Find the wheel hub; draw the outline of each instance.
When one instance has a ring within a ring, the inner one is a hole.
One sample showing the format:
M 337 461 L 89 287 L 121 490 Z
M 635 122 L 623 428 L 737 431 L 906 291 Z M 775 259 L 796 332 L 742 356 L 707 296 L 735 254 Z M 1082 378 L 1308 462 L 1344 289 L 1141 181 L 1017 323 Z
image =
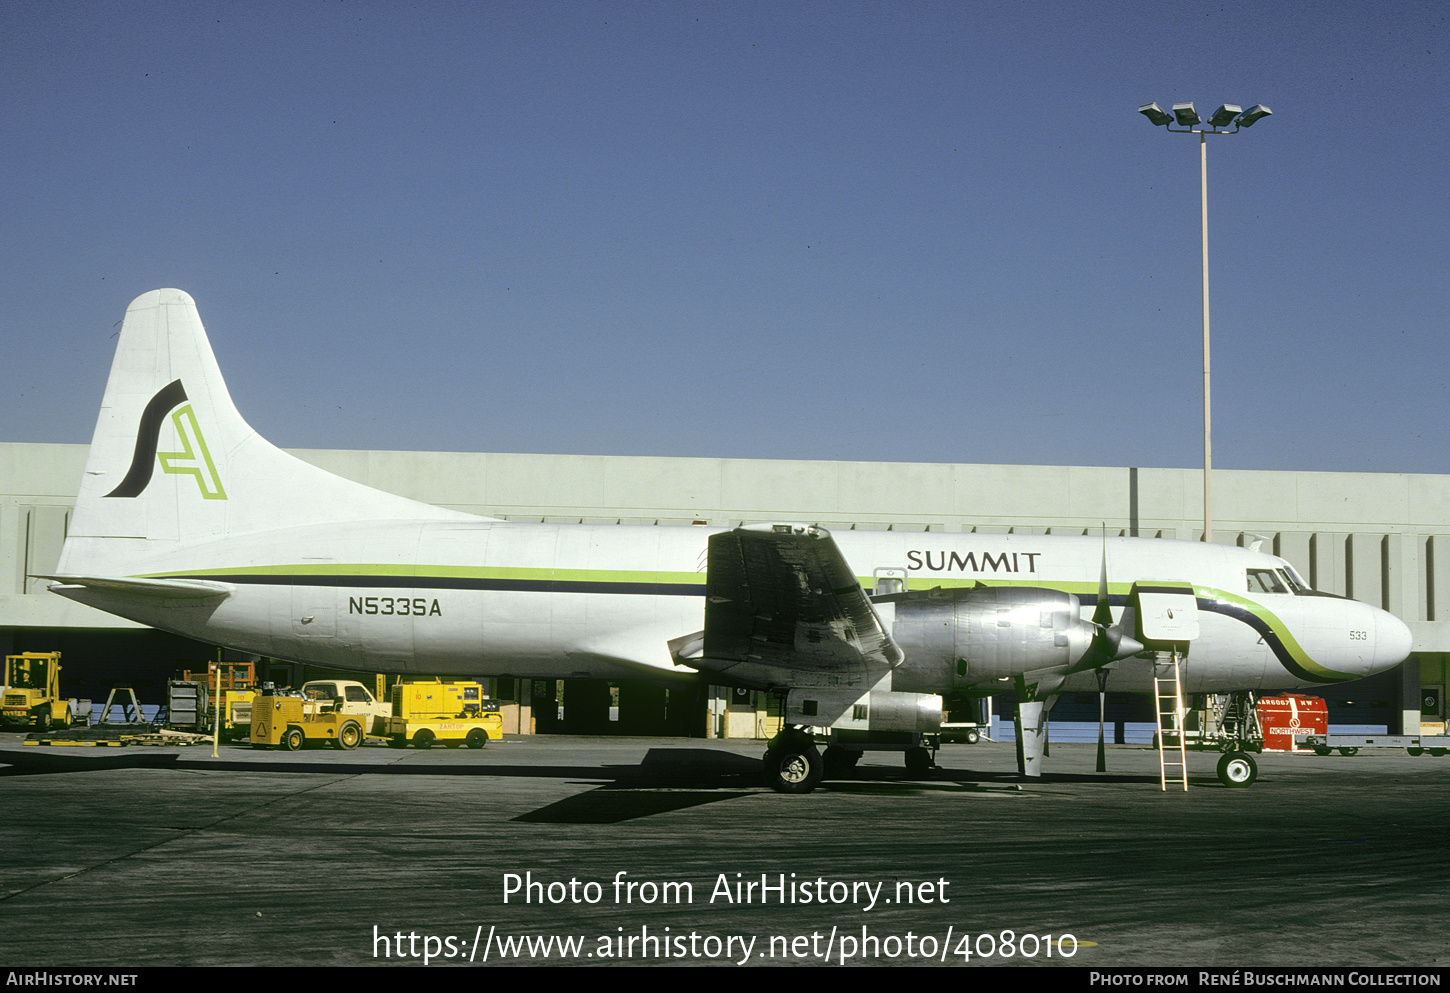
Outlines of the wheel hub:
M 792 784 L 797 784 L 804 781 L 809 773 L 809 764 L 802 755 L 792 755 L 781 764 L 780 775 L 783 780 Z

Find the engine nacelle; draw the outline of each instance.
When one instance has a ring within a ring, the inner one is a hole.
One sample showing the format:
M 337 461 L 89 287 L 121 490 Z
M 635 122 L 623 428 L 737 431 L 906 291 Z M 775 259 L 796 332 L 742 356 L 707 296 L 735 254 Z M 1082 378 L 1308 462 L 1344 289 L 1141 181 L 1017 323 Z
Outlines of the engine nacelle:
M 894 599 L 893 638 L 905 653 L 906 661 L 893 672 L 893 688 L 902 691 L 944 693 L 982 682 L 1077 662 L 1089 649 L 1096 628 L 1081 616 L 1082 605 L 1075 595 L 1056 590 L 1022 587 L 992 587 L 975 589 L 939 590 Z
M 899 731 L 922 733 L 933 733 L 939 730 L 943 714 L 943 704 L 940 696 L 933 693 L 902 692 L 891 690 L 871 690 L 864 694 L 851 690 L 803 688 L 793 688 L 787 693 L 785 722 L 789 724 L 831 727 L 842 730 Z

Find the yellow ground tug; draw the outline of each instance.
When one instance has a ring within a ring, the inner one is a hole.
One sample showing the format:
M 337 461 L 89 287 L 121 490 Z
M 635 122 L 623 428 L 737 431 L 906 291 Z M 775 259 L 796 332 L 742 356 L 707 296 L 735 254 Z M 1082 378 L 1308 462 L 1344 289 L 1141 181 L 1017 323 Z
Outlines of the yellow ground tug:
M 497 701 L 485 700 L 481 684 L 469 681 L 398 682 L 391 690 L 392 715 L 385 725 L 390 747 L 403 748 L 410 743 L 419 748 L 427 748 L 436 742 L 451 747 L 483 748 L 490 739 L 502 739 L 502 718 Z
M 59 651 L 47 653 L 24 653 L 5 656 L 4 688 L 0 692 L 0 721 L 11 726 L 32 726 L 46 731 L 52 727 L 70 727 L 77 717 L 69 700 L 61 697 L 59 691 L 60 655 Z
M 282 746 L 288 750 L 297 750 L 310 741 L 324 741 L 339 749 L 347 750 L 355 748 L 364 740 L 365 733 L 362 722 L 357 716 L 334 711 L 298 694 L 264 693 L 252 699 L 250 731 L 250 743 L 255 748 Z

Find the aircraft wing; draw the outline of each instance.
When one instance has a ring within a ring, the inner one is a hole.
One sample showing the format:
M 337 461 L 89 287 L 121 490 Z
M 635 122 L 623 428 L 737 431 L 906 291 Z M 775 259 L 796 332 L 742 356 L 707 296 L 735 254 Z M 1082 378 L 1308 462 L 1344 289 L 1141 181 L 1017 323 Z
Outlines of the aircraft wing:
M 867 677 L 878 678 L 904 659 L 829 533 L 821 527 L 773 524 L 746 526 L 711 536 L 709 543 L 702 655 L 680 661 L 760 686 L 854 684 Z

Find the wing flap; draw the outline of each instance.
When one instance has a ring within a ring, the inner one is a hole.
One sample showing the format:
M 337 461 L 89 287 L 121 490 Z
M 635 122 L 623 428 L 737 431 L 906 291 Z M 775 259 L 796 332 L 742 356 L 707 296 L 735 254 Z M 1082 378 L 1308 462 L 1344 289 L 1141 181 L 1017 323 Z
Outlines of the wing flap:
M 829 533 L 824 528 L 777 524 L 747 526 L 714 535 L 709 539 L 706 616 L 701 657 L 689 659 L 688 664 L 718 671 L 737 669 L 736 676 L 778 684 L 796 682 L 786 673 L 837 674 L 859 677 L 887 672 L 902 661 L 903 653 L 890 636 Z

